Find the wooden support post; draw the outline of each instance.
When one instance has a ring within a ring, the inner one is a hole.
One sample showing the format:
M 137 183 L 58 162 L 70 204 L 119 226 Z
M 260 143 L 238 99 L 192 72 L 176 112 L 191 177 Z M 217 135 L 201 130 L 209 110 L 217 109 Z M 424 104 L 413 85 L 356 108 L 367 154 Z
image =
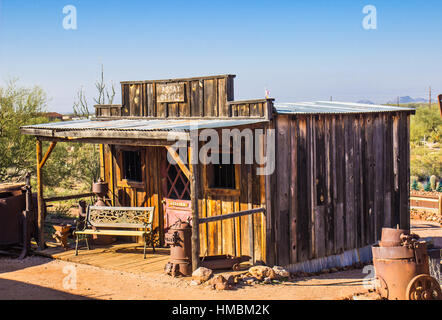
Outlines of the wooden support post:
M 166 146 L 166 149 L 173 159 L 177 164 L 188 179 L 190 179 L 191 173 L 187 167 L 182 161 L 182 160 L 175 150 L 171 147 L 170 146 Z
M 198 198 L 198 185 L 199 181 L 198 176 L 199 176 L 197 163 L 192 162 L 192 153 L 193 151 L 191 147 L 189 147 L 190 168 L 190 183 L 191 195 L 192 217 L 192 235 L 191 239 L 192 245 L 192 271 L 196 270 L 200 264 L 200 252 L 199 229 L 199 221 Z
M 103 181 L 105 181 L 105 158 L 104 145 L 102 144 L 99 145 L 100 151 L 100 176 Z
M 50 155 L 55 147 L 57 143 L 58 142 L 53 141 L 50 145 L 43 158 L 39 164 L 40 168 L 42 168 L 48 159 Z M 40 149 L 41 151 L 41 147 L 40 145 Z
M 42 171 L 44 165 L 48 159 L 51 153 L 55 147 L 57 142 L 52 141 L 48 149 L 42 158 L 42 141 L 37 138 L 36 145 L 36 149 L 37 171 L 37 208 L 38 216 L 37 220 L 38 232 L 38 237 L 37 241 L 39 250 L 43 250 L 45 248 L 44 233 L 45 208 L 43 196 L 43 192 Z
M 42 161 L 42 142 L 37 139 L 36 144 L 36 149 L 37 171 L 37 202 L 38 216 L 37 220 L 38 232 L 38 239 L 36 239 L 40 250 L 44 249 L 45 245 L 44 240 L 44 210 L 43 197 L 42 174 L 42 167 L 39 165 Z

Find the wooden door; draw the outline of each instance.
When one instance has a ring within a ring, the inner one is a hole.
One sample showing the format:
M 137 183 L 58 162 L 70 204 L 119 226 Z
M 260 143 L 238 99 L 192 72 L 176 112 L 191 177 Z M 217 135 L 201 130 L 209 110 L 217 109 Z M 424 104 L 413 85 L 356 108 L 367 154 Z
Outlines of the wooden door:
M 192 213 L 191 212 L 190 189 L 190 183 L 186 176 L 182 171 L 178 165 L 171 164 L 164 158 L 162 171 L 163 191 L 163 201 L 162 201 L 164 209 L 164 226 L 165 232 L 178 220 L 187 221 L 191 222 Z

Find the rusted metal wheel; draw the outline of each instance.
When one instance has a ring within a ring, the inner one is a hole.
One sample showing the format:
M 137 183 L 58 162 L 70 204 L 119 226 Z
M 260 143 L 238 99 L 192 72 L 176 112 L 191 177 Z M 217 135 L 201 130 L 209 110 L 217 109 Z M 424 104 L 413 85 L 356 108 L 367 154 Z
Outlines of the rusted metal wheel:
M 376 276 L 375 281 L 376 292 L 379 293 L 382 298 L 388 299 L 389 295 L 388 287 L 385 281 L 382 277 L 378 276 Z
M 232 268 L 234 271 L 240 271 L 240 264 L 234 264 Z
M 409 300 L 442 300 L 442 293 L 440 285 L 436 279 L 427 274 L 422 274 L 413 278 L 410 282 L 407 287 L 406 294 L 406 298 Z

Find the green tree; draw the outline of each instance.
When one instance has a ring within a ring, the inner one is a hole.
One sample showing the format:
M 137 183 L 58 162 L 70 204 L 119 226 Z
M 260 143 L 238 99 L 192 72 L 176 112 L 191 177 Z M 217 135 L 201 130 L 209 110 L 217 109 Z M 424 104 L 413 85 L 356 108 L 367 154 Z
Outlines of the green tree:
M 411 176 L 416 176 L 420 179 L 427 179 L 430 175 L 442 176 L 442 148 L 430 148 L 425 146 L 421 146 L 416 144 L 411 144 L 410 166 L 411 164 L 410 170 Z
M 35 137 L 20 134 L 20 126 L 47 122 L 47 118 L 44 117 L 42 113 L 46 110 L 47 102 L 47 97 L 44 91 L 37 86 L 31 88 L 18 86 L 18 79 L 12 79 L 7 81 L 6 85 L 0 88 L 0 181 L 15 181 L 23 178 L 26 172 L 35 172 Z
M 433 103 L 430 109 L 428 105 L 423 104 L 417 106 L 415 115 L 411 117 L 410 124 L 410 138 L 411 142 L 418 143 L 424 140 L 430 142 L 434 142 L 438 143 L 441 142 L 442 134 L 442 119 L 440 116 L 439 106 Z

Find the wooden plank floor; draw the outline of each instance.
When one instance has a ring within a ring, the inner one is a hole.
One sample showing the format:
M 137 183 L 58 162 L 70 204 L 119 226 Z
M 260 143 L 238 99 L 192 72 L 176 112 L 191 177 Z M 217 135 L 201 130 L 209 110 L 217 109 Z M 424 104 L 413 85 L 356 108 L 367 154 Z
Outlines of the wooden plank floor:
M 90 265 L 107 269 L 137 273 L 147 273 L 158 274 L 163 273 L 164 267 L 169 260 L 170 249 L 166 248 L 156 248 L 154 255 L 151 247 L 147 249 L 146 259 L 143 259 L 143 246 L 135 243 L 125 243 L 121 244 L 115 244 L 103 246 L 93 246 L 91 250 L 84 248 L 79 249 L 78 256 L 75 256 L 75 249 L 64 251 L 60 246 L 51 247 L 35 253 L 43 256 L 70 262 Z

